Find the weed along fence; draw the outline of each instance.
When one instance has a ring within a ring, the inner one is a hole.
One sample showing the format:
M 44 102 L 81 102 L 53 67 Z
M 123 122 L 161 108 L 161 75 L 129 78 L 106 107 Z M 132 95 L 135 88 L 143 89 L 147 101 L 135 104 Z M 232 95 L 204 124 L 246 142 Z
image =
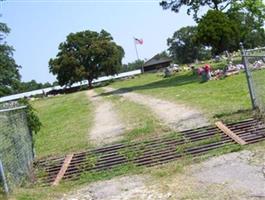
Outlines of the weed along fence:
M 130 167 L 149 167 L 165 163 L 185 157 L 193 157 L 209 153 L 216 153 L 220 151 L 229 151 L 239 149 L 241 145 L 249 144 L 265 140 L 265 125 L 259 121 L 254 119 L 250 119 L 235 123 L 226 125 L 221 122 L 217 122 L 215 126 L 209 126 L 191 130 L 184 131 L 160 138 L 154 138 L 144 142 L 126 143 L 122 143 L 63 156 L 39 160 L 34 164 L 37 169 L 38 183 L 45 185 L 57 185 L 62 180 L 73 180 L 78 179 L 83 176 L 92 176 L 98 173 L 110 173 L 115 172 L 112 170 L 121 170 Z
M 11 190 L 20 185 L 30 178 L 32 175 L 32 165 L 34 157 L 33 150 L 33 141 L 32 136 L 27 124 L 27 119 L 25 109 L 27 108 L 24 106 L 20 106 L 16 105 L 10 106 L 11 105 L 5 106 L 1 105 L 0 114 L 0 185 L 0 189 L 7 193 Z
M 254 49 L 246 50 L 242 48 L 242 54 L 246 72 L 248 83 L 253 108 L 256 109 L 262 118 L 265 119 L 265 47 L 263 48 L 258 48 Z

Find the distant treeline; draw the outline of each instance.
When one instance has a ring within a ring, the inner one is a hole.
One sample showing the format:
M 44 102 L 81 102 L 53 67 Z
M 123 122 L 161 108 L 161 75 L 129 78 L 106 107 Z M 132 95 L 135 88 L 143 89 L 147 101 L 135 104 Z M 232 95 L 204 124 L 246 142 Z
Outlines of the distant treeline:
M 50 87 L 57 86 L 58 84 L 59 83 L 55 81 L 55 82 L 51 84 L 51 83 L 48 82 L 44 83 L 39 83 L 34 80 L 30 80 L 32 81 L 24 82 L 20 82 L 17 90 L 18 93 L 26 92 L 35 90 L 42 89 Z
M 32 91 L 40 89 L 42 89 L 50 87 L 57 86 L 58 84 L 59 83 L 55 81 L 53 84 L 52 82 L 52 84 L 48 82 L 44 83 L 38 83 L 37 81 L 33 80 L 26 82 L 19 81 L 14 84 L 11 91 L 11 89 L 8 90 L 2 90 L 2 95 L 1 92 L 0 92 L 0 97 L 3 96 L 11 95 L 21 93 Z M 5 89 L 4 88 L 0 86 L 0 90 L 1 91 L 1 89 Z
M 136 61 L 127 64 L 123 64 L 120 70 L 119 69 L 119 73 L 131 71 L 139 69 L 141 69 L 142 65 L 143 67 L 144 61 L 145 60 L 140 60 L 141 59 L 137 60 L 134 60 Z

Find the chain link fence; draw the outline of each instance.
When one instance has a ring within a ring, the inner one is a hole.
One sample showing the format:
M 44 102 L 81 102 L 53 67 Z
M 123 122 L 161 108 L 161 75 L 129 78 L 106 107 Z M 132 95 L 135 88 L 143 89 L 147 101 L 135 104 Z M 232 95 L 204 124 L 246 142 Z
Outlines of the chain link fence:
M 258 117 L 264 119 L 265 119 L 265 47 L 263 48 L 258 48 L 254 49 L 246 50 L 242 48 L 242 54 L 246 72 L 248 83 L 251 99 L 253 108 L 256 109 Z
M 2 163 L 2 172 L 0 167 L 0 182 L 3 191 L 7 193 L 10 190 L 17 186 L 22 185 L 26 181 L 30 180 L 32 176 L 32 165 L 34 156 L 33 149 L 33 140 L 31 132 L 28 127 L 25 106 L 20 106 L 15 103 L 11 104 L 4 104 L 0 105 L 0 166 Z

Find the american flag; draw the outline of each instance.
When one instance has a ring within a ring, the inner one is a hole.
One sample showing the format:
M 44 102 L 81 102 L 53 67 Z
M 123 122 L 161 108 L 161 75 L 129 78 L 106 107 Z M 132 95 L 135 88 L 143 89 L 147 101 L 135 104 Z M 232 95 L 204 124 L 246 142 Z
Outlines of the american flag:
M 137 44 L 142 45 L 143 43 L 143 39 L 140 39 L 134 38 L 135 44 Z

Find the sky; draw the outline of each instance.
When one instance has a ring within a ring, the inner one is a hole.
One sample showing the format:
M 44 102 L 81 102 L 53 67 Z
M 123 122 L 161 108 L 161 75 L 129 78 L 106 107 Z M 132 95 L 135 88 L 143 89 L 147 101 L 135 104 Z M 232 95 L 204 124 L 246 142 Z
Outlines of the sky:
M 139 55 L 140 59 L 148 59 L 160 52 L 167 49 L 167 38 L 172 37 L 173 33 L 183 26 L 194 25 L 195 23 L 191 16 L 187 15 L 185 9 L 181 12 L 177 14 L 167 10 L 163 10 L 159 4 L 159 0 L 78 0 L 74 1 L 66 0 L 7 0 L 0 6 L 1 20 L 11 28 L 11 32 L 6 39 L 9 45 L 13 46 L 15 50 L 14 55 L 17 64 L 21 66 L 20 72 L 22 76 L 22 81 L 29 81 L 33 79 L 39 82 L 52 82 L 56 80 L 56 77 L 49 73 L 48 64 L 50 58 L 54 58 L 58 51 L 58 47 L 61 42 L 65 41 L 67 34 L 85 30 L 99 31 L 103 29 L 111 33 L 116 43 L 122 46 L 125 52 L 123 63 L 131 62 L 137 59 L 134 44 L 133 37 L 141 38 L 145 41 L 143 45 L 137 45 Z

